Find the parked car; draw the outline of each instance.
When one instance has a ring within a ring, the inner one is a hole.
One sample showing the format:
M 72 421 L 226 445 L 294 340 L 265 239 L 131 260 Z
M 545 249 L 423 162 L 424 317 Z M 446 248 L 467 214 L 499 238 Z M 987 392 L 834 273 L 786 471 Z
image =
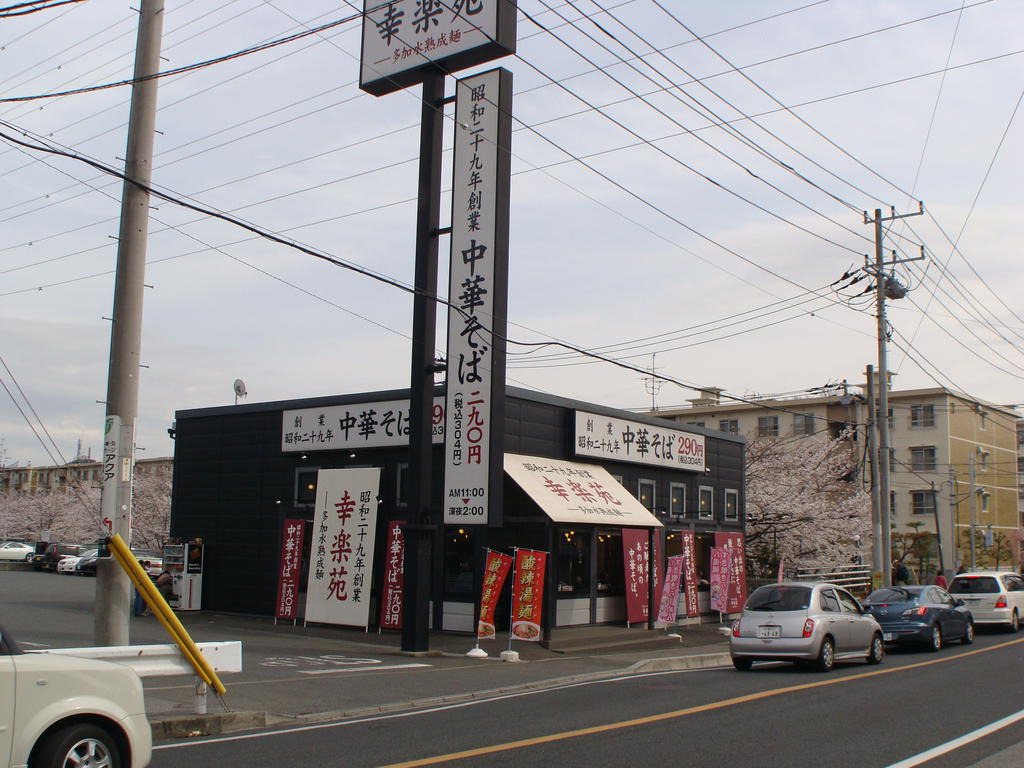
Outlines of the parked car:
M 81 545 L 65 543 L 52 543 L 47 546 L 41 560 L 41 570 L 47 571 L 56 572 L 57 566 L 61 559 L 67 556 L 79 556 L 87 548 Z
M 57 574 L 66 574 L 75 575 L 77 571 L 77 567 L 81 560 L 86 557 L 95 557 L 98 553 L 98 549 L 84 550 L 80 556 L 69 555 L 65 556 L 58 562 L 56 570 Z
M 154 577 L 159 576 L 163 569 L 163 560 L 162 553 L 155 550 L 145 549 L 131 549 L 132 553 L 149 576 Z
M 35 548 L 31 545 L 21 542 L 7 541 L 0 544 L 0 560 L 9 561 L 23 561 L 35 552 Z
M 995 571 L 976 571 L 956 575 L 950 585 L 948 591 L 954 598 L 962 599 L 972 614 L 976 624 L 993 624 L 1004 625 L 1011 633 L 1019 630 L 1024 612 L 1024 579 L 1014 573 Z
M 887 587 L 873 591 L 864 601 L 864 607 L 868 609 L 882 628 L 884 641 L 888 643 L 911 644 L 922 644 L 932 651 L 939 651 L 945 642 L 956 640 L 968 645 L 974 641 L 974 621 L 971 613 L 962 599 L 955 599 L 939 586 L 915 585 Z
M 10 634 L 0 627 L 0 678 L 7 701 L 0 708 L 0 764 L 8 767 L 32 765 L 48 768 L 70 766 L 119 766 L 123 768 L 143 768 L 150 763 L 152 747 L 151 727 L 145 715 L 142 683 L 133 669 L 120 664 L 62 655 L 23 652 Z
M 96 577 L 98 554 L 92 555 L 85 555 L 80 558 L 75 567 L 75 574 L 81 576 L 91 576 Z
M 748 598 L 740 618 L 733 622 L 730 639 L 730 651 L 735 669 L 749 670 L 754 661 L 768 660 L 775 661 L 812 662 L 819 671 L 829 672 L 837 661 L 864 659 L 870 664 L 880 664 L 885 654 L 882 629 L 873 616 L 848 592 L 835 584 L 791 582 L 765 585 L 754 590 Z

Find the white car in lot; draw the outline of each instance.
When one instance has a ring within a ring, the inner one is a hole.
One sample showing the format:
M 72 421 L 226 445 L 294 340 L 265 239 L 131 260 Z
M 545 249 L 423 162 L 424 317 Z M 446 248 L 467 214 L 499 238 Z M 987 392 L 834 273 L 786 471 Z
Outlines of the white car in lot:
M 146 717 L 141 680 L 132 668 L 114 663 L 56 654 L 23 652 L 12 637 L 0 626 L 0 766 L 11 768 L 70 768 L 76 766 L 95 768 L 143 768 L 150 763 L 152 747 L 151 727 Z
M 78 563 L 84 558 L 89 557 L 94 557 L 98 554 L 98 549 L 88 550 L 77 556 L 73 555 L 64 556 L 58 563 L 56 569 L 56 573 L 61 574 L 66 574 L 75 575 Z
M 947 590 L 954 598 L 963 600 L 978 625 L 993 624 L 1003 625 L 1011 632 L 1018 631 L 1024 618 L 1024 578 L 1012 572 L 994 571 L 973 571 L 956 575 Z
M 0 546 L 0 560 L 19 561 L 25 561 L 27 557 L 35 552 L 34 547 L 23 542 L 5 541 Z

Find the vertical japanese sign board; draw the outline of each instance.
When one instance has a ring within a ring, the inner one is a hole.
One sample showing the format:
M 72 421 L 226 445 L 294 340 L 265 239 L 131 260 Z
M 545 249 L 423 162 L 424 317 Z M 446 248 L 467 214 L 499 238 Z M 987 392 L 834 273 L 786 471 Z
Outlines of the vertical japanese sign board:
M 512 564 L 512 557 L 489 549 L 485 563 L 477 633 L 477 639 L 492 639 L 496 637 L 495 624 L 495 610 L 506 578 Z
M 746 580 L 744 534 L 736 532 L 715 532 L 715 546 L 727 550 L 730 555 L 730 577 L 729 598 L 727 612 L 737 612 L 741 610 L 746 600 Z
M 463 525 L 500 525 L 505 373 L 505 346 L 507 295 L 512 73 L 499 68 L 457 81 L 453 167 L 451 249 L 449 287 L 445 461 L 444 523 Z
M 516 551 L 512 601 L 512 609 L 511 636 L 517 639 L 535 642 L 539 642 L 541 638 L 541 619 L 543 600 L 545 568 L 547 553 L 533 550 L 520 549 Z
M 134 431 L 132 425 L 124 425 L 120 416 L 110 414 L 105 420 L 102 473 L 101 507 L 102 521 L 111 533 L 120 533 L 125 540 L 131 541 L 129 511 L 127 505 L 118 506 L 118 486 L 129 486 L 129 491 L 122 498 L 131 499 L 130 489 L 133 479 Z
M 453 72 L 515 53 L 517 0 L 364 0 L 363 13 L 360 88 L 377 97 L 422 82 L 422 71 L 431 64 L 445 72 Z
M 405 521 L 390 521 L 388 525 L 386 548 L 386 555 L 379 624 L 380 628 L 402 629 L 405 545 L 405 538 L 401 528 Z
M 300 587 L 300 570 L 302 561 L 305 527 L 305 521 L 300 519 L 286 519 L 283 525 L 278 574 L 278 585 L 275 617 L 279 619 L 297 619 L 297 600 Z
M 367 627 L 369 623 L 370 591 L 372 579 L 380 473 L 380 468 L 327 469 L 318 471 L 317 489 L 307 586 L 305 621 L 342 625 Z

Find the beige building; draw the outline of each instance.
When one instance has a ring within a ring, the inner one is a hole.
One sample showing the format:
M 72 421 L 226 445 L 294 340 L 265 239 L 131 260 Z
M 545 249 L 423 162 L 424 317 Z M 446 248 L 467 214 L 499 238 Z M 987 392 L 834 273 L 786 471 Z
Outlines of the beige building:
M 1019 452 L 1024 435 L 1020 414 L 1013 407 L 990 404 L 943 388 L 932 388 L 889 392 L 890 418 L 892 529 L 897 546 L 909 540 L 903 534 L 939 531 L 944 570 L 987 566 L 1020 567 L 1021 561 L 1019 533 L 1022 529 L 1024 489 L 1018 476 Z M 686 408 L 657 410 L 658 417 L 754 437 L 798 439 L 817 434 L 839 435 L 851 425 L 854 447 L 867 460 L 867 429 L 870 413 L 864 389 L 844 386 L 788 397 L 749 397 L 750 403 L 726 400 L 719 389 L 708 388 Z M 870 476 L 866 461 L 861 479 L 867 486 Z M 931 561 L 928 566 L 933 572 L 939 563 Z
M 102 463 L 87 457 L 79 457 L 63 465 L 47 466 L 17 465 L 0 467 L 0 492 L 32 492 L 54 490 L 69 484 L 80 483 L 92 484 L 98 486 L 102 484 Z M 135 472 L 142 476 L 163 467 L 171 468 L 173 464 L 173 457 L 159 457 L 150 459 L 137 459 Z

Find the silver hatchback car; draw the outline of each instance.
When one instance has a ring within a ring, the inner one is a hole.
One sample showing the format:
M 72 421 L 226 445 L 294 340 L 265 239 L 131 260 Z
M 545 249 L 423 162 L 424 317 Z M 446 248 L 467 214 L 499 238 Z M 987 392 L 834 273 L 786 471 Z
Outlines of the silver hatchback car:
M 798 582 L 763 585 L 750 594 L 741 616 L 733 623 L 730 640 L 730 652 L 735 669 L 747 670 L 758 660 L 813 662 L 818 670 L 827 672 L 840 660 L 864 659 L 870 664 L 880 664 L 885 654 L 882 630 L 870 612 L 866 611 L 850 593 L 835 584 Z

